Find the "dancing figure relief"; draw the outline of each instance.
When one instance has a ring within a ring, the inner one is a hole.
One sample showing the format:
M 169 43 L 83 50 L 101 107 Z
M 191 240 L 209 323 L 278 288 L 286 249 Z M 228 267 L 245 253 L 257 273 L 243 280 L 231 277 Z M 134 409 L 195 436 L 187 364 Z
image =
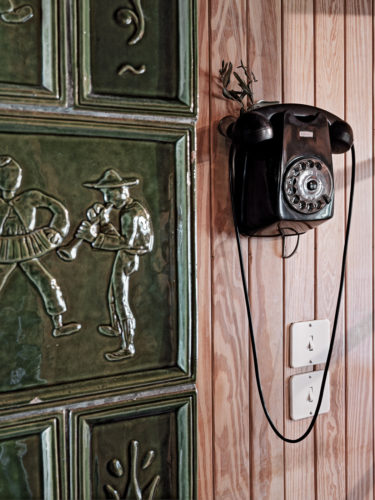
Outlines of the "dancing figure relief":
M 57 337 L 77 333 L 81 328 L 80 323 L 72 323 L 64 324 L 62 316 L 66 312 L 67 308 L 62 291 L 56 280 L 40 261 L 41 257 L 58 247 L 63 241 L 69 230 L 69 215 L 67 210 L 61 202 L 37 189 L 28 190 L 17 194 L 22 181 L 22 169 L 15 159 L 7 155 L 0 155 L 0 293 L 2 292 L 9 278 L 15 269 L 19 267 L 38 291 L 43 301 L 46 312 L 51 318 L 53 325 L 52 336 Z M 41 227 L 37 227 L 37 213 L 39 209 L 47 209 L 51 215 L 48 225 Z
M 124 179 L 115 169 L 108 169 L 98 180 L 85 183 L 85 187 L 98 190 L 102 194 L 104 203 L 96 203 L 86 211 L 87 219 L 81 222 L 76 233 L 75 238 L 68 246 L 59 249 L 58 254 L 63 260 L 72 260 L 76 258 L 81 241 L 87 241 L 92 248 L 115 253 L 113 265 L 108 290 L 108 305 L 110 316 L 110 324 L 98 325 L 99 334 L 109 337 L 119 337 L 121 346 L 116 350 L 105 354 L 105 359 L 109 361 L 120 361 L 134 356 L 135 352 L 134 340 L 136 325 L 136 320 L 130 306 L 129 299 L 129 286 L 130 276 L 138 270 L 140 257 L 152 251 L 154 237 L 150 214 L 141 202 L 131 197 L 129 189 L 139 183 L 139 179 L 134 177 Z M 117 216 L 120 220 L 119 229 L 111 220 Z
M 108 306 L 111 322 L 97 326 L 99 333 L 105 336 L 120 338 L 120 348 L 105 354 L 106 361 L 118 361 L 133 357 L 135 353 L 134 341 L 136 325 L 136 320 L 129 303 L 129 286 L 130 276 L 138 270 L 140 257 L 152 251 L 154 236 L 150 214 L 145 206 L 138 200 L 130 197 L 130 188 L 140 184 L 137 177 L 123 178 L 115 169 L 108 169 L 97 181 L 87 182 L 83 186 L 101 191 L 104 203 L 96 203 L 87 210 L 86 219 L 80 223 L 73 240 L 66 246 L 60 247 L 69 231 L 70 224 L 68 210 L 62 203 L 52 196 L 37 189 L 32 189 L 18 193 L 22 180 L 22 169 L 15 159 L 7 155 L 0 155 L 0 295 L 13 272 L 18 266 L 37 289 L 43 301 L 44 307 L 53 324 L 52 335 L 56 337 L 74 334 L 81 329 L 81 323 L 63 323 L 63 314 L 68 310 L 62 290 L 54 277 L 41 262 L 41 258 L 56 248 L 58 256 L 65 261 L 73 261 L 77 256 L 79 248 L 85 240 L 94 249 L 115 253 L 108 289 Z M 51 214 L 48 223 L 40 225 L 37 217 L 39 209 L 47 210 Z

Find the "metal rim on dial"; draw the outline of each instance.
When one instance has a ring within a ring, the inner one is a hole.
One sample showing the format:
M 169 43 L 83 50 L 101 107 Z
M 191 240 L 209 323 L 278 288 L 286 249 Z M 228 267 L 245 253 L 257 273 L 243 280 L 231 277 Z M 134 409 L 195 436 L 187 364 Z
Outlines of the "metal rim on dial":
M 286 172 L 284 180 L 284 193 L 287 200 L 294 210 L 304 214 L 313 214 L 320 211 L 331 201 L 333 189 L 333 179 L 329 168 L 324 162 L 316 158 L 311 157 L 298 160 L 289 166 Z

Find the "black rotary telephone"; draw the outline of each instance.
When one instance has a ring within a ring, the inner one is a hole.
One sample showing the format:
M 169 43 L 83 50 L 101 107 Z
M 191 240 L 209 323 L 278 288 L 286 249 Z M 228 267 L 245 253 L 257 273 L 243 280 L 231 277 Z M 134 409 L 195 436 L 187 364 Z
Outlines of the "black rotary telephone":
M 332 154 L 343 153 L 349 150 L 353 142 L 353 134 L 350 125 L 329 112 L 311 106 L 296 104 L 277 104 L 259 108 L 242 114 L 227 130 L 227 134 L 232 140 L 235 151 L 234 176 L 235 181 L 234 188 L 236 218 L 241 233 L 250 236 L 269 236 L 286 234 L 301 234 L 333 216 L 334 180 L 332 165 Z
M 220 122 L 219 130 L 232 141 L 229 164 L 229 174 L 233 216 L 252 347 L 256 380 L 261 403 L 267 419 L 273 430 L 282 440 L 291 443 L 302 441 L 312 430 L 320 409 L 332 353 L 337 326 L 343 285 L 353 201 L 355 174 L 355 155 L 352 130 L 349 124 L 327 111 L 311 106 L 299 104 L 256 104 L 248 111 L 242 112 L 238 118 L 226 117 Z M 260 379 L 246 280 L 240 243 L 240 233 L 247 236 L 267 237 L 300 235 L 332 217 L 334 205 L 334 177 L 332 165 L 332 154 L 346 153 L 350 148 L 352 153 L 352 172 L 346 234 L 342 259 L 340 284 L 330 344 L 319 397 L 315 413 L 305 433 L 295 439 L 290 439 L 282 435 L 272 422 L 265 405 Z

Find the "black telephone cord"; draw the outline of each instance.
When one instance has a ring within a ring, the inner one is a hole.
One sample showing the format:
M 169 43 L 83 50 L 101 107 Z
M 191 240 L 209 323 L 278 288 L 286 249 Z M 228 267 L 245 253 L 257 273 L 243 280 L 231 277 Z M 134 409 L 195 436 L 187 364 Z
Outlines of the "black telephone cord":
M 348 210 L 346 233 L 342 258 L 341 273 L 338 295 L 331 339 L 329 348 L 316 410 L 308 427 L 304 433 L 299 437 L 294 439 L 288 438 L 281 434 L 274 424 L 268 412 L 264 399 L 260 378 L 253 326 L 250 308 L 250 303 L 247 288 L 243 259 L 240 242 L 240 235 L 236 218 L 234 198 L 234 171 L 235 149 L 232 143 L 230 152 L 229 167 L 229 180 L 231 200 L 233 216 L 237 245 L 239 256 L 242 282 L 246 305 L 253 358 L 257 387 L 262 407 L 266 417 L 272 429 L 279 438 L 288 443 L 297 443 L 305 439 L 310 433 L 314 426 L 320 410 L 333 349 L 336 333 L 341 301 L 345 275 L 345 270 L 353 204 L 355 177 L 355 151 L 354 146 L 351 147 L 352 165 L 351 183 Z

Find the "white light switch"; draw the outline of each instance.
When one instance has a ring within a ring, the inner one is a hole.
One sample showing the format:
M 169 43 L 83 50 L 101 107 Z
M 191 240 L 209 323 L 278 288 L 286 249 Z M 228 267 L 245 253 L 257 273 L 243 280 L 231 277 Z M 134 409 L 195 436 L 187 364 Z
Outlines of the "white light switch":
M 289 383 L 290 399 L 290 418 L 293 420 L 297 420 L 305 418 L 312 417 L 316 409 L 320 391 L 323 374 L 323 370 L 322 370 L 300 374 L 290 377 Z M 328 374 L 322 402 L 319 414 L 325 413 L 329 412 L 330 406 L 329 372 Z
M 293 323 L 290 328 L 290 365 L 294 368 L 318 364 L 326 362 L 330 341 L 330 323 L 328 319 L 320 320 Z

